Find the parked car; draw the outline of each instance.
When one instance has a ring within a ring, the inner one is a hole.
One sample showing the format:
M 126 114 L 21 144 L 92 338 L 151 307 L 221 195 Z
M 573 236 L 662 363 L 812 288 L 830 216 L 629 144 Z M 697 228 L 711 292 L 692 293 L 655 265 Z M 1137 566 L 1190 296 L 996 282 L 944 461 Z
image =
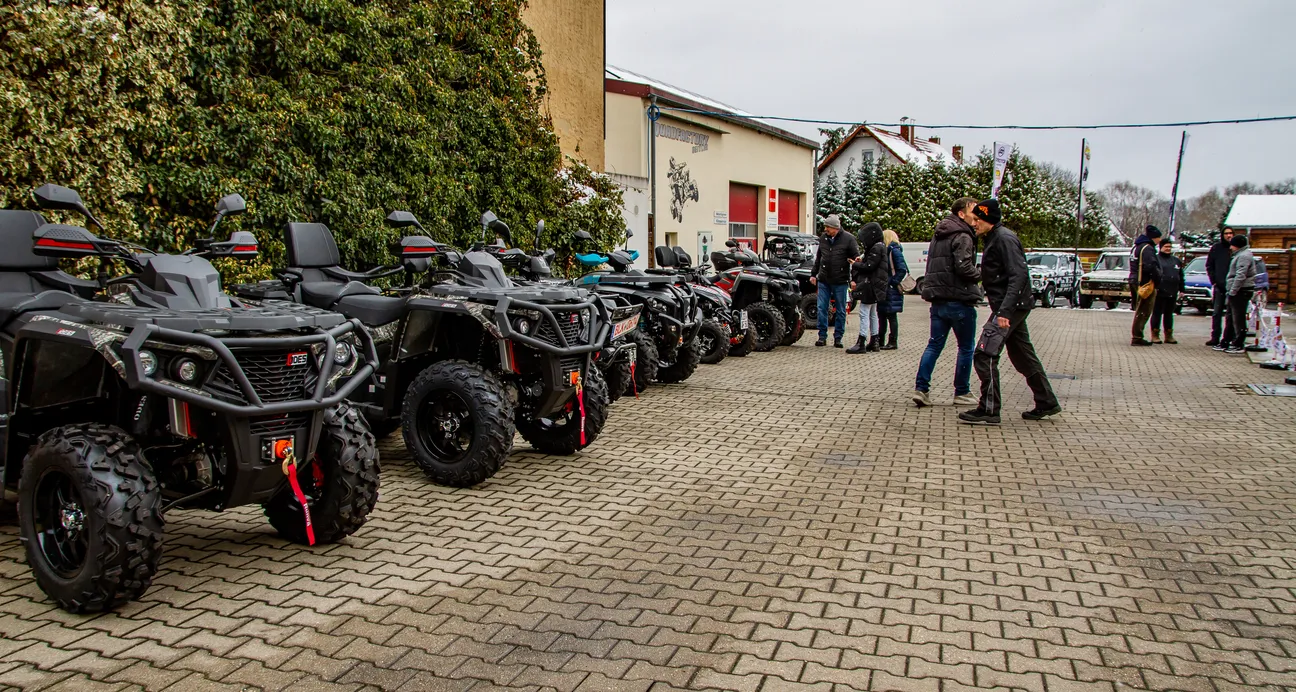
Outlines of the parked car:
M 1129 249 L 1116 249 L 1111 251 L 1103 252 L 1095 263 L 1093 270 L 1081 276 L 1079 304 L 1081 308 L 1087 309 L 1092 307 L 1095 301 L 1105 301 L 1107 309 L 1114 309 L 1120 302 L 1131 302 L 1131 293 L 1128 278 L 1130 263 Z
M 1184 270 L 1184 285 L 1177 302 L 1180 309 L 1186 306 L 1195 307 L 1199 314 L 1208 314 L 1213 302 L 1213 291 L 1206 271 L 1206 256 L 1199 256 L 1190 261 Z M 1262 305 L 1267 302 L 1267 294 L 1270 284 L 1270 277 L 1263 258 L 1255 257 L 1256 275 L 1256 300 Z
M 1025 254 L 1030 273 L 1032 292 L 1044 308 L 1054 307 L 1057 297 L 1065 297 L 1071 307 L 1077 307 L 1079 300 L 1080 277 L 1082 273 L 1079 257 L 1073 253 L 1059 252 L 1032 252 Z

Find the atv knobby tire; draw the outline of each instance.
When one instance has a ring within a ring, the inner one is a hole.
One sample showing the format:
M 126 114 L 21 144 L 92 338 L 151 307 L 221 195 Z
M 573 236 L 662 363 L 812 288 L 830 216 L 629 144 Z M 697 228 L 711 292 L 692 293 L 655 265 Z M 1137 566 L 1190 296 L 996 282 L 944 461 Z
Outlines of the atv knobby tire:
M 537 450 L 548 454 L 561 455 L 570 455 L 592 444 L 598 437 L 606 422 L 609 403 L 608 386 L 601 373 L 595 368 L 590 368 L 583 384 L 583 394 L 585 414 L 585 443 L 581 444 L 579 406 L 573 401 L 572 415 L 559 425 L 554 421 L 547 423 L 541 420 L 519 418 L 516 423 L 518 432 Z
M 768 302 L 756 302 L 746 308 L 748 314 L 749 324 L 755 334 L 753 349 L 759 352 L 766 352 L 774 350 L 781 342 L 786 332 L 786 323 L 780 311 Z
M 615 402 L 628 391 L 630 385 L 631 369 L 631 359 L 625 359 L 614 362 L 603 375 L 609 391 L 609 402 Z
M 651 335 L 644 331 L 637 329 L 632 332 L 630 337 L 636 344 L 637 354 L 633 380 L 630 387 L 624 394 L 631 395 L 644 390 L 657 378 L 659 363 L 659 354 L 656 344 Z
M 670 362 L 661 361 L 657 374 L 657 382 L 668 384 L 682 382 L 688 379 L 696 370 L 700 361 L 701 354 L 698 340 L 696 337 L 680 345 L 675 352 L 674 360 Z
M 163 532 L 161 488 L 133 438 L 116 427 L 94 423 L 57 427 L 42 434 L 25 456 L 19 487 L 18 510 L 21 540 L 38 586 L 63 609 L 75 613 L 108 611 L 139 597 L 149 588 L 161 557 Z
M 750 354 L 753 350 L 755 339 L 755 331 L 750 322 L 750 318 L 743 340 L 736 344 L 731 342 L 730 349 L 728 355 L 730 357 L 744 357 Z
M 804 335 L 806 328 L 805 320 L 802 317 L 797 308 L 789 308 L 788 312 L 784 314 L 786 333 L 780 343 L 784 346 L 790 346 L 795 344 Z
M 404 398 L 402 410 L 402 432 L 412 458 L 428 477 L 438 484 L 453 487 L 471 487 L 493 476 L 502 466 L 510 452 L 515 430 L 512 405 L 497 377 L 478 366 L 464 361 L 443 361 L 425 368 L 411 383 Z M 455 447 L 453 453 L 447 452 L 447 447 Z
M 715 320 L 707 319 L 701 323 L 696 339 L 701 363 L 706 364 L 716 364 L 720 362 L 730 353 L 730 334 L 728 328 Z
M 325 413 L 315 457 L 308 462 L 298 462 L 298 479 L 309 506 L 316 544 L 334 543 L 352 534 L 363 526 L 377 502 L 379 485 L 379 457 L 375 440 L 360 413 L 349 405 L 342 404 L 329 409 Z M 309 544 L 301 505 L 290 486 L 286 482 L 283 488 L 262 506 L 270 523 L 284 539 L 301 544 Z

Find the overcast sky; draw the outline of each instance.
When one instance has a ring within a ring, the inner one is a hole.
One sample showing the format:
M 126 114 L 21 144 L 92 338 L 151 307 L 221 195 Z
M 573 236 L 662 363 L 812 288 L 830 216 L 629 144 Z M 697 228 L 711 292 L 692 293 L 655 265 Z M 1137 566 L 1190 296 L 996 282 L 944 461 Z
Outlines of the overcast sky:
M 907 115 L 920 123 L 979 124 L 1070 124 L 1183 121 L 1296 114 L 1296 0 L 911 0 L 885 3 L 850 0 L 607 0 L 607 61 L 759 114 L 846 121 L 894 122 Z M 919 129 L 919 135 L 939 134 L 944 145 L 962 144 L 973 152 L 995 140 L 1013 141 L 1029 156 L 1077 168 L 1081 137 L 1088 137 L 1092 151 L 1090 188 L 1123 178 L 1170 194 L 1180 136 L 1180 129 L 1040 132 Z M 1180 192 L 1189 196 L 1237 181 L 1265 182 L 1296 176 L 1296 122 L 1191 127 Z M 772 123 L 819 141 L 817 125 Z

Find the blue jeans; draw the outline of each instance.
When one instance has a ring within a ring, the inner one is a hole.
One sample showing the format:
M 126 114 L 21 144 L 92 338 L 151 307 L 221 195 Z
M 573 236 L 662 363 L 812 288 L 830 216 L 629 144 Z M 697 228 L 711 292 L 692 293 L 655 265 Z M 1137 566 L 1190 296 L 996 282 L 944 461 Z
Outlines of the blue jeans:
M 844 338 L 845 329 L 847 300 L 849 284 L 829 284 L 818 282 L 817 305 L 818 327 L 819 340 L 826 341 L 828 328 L 827 317 L 829 310 L 830 299 L 836 302 L 834 325 L 834 341 L 840 341 Z
M 933 302 L 930 309 L 930 334 L 929 341 L 922 357 L 916 379 L 915 390 L 929 392 L 932 373 L 945 345 L 949 331 L 954 330 L 958 348 L 954 380 L 956 396 L 970 393 L 970 380 L 974 350 L 976 345 L 977 313 L 975 306 L 956 302 Z

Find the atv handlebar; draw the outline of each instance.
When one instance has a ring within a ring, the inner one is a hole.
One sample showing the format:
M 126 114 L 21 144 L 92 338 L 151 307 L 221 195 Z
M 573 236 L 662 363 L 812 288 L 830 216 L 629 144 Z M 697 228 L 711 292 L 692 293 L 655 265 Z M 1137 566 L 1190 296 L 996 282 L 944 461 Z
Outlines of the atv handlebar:
M 135 327 L 119 348 L 123 361 L 127 383 L 131 388 L 172 398 L 224 414 L 241 417 L 328 408 L 342 401 L 373 374 L 378 360 L 372 337 L 357 319 L 351 319 L 327 330 L 319 329 L 313 334 L 290 337 L 237 337 L 220 339 L 204 334 L 170 329 L 151 324 L 143 324 Z M 307 346 L 323 342 L 325 347 L 314 393 L 310 399 L 263 403 L 229 347 Z M 145 342 L 150 339 L 210 348 L 229 370 L 248 404 L 244 405 L 229 403 L 201 393 L 197 390 L 167 385 L 146 377 L 139 353 Z M 354 333 L 360 341 L 367 360 L 333 395 L 326 396 L 327 388 L 336 366 L 333 356 L 338 337 Z

